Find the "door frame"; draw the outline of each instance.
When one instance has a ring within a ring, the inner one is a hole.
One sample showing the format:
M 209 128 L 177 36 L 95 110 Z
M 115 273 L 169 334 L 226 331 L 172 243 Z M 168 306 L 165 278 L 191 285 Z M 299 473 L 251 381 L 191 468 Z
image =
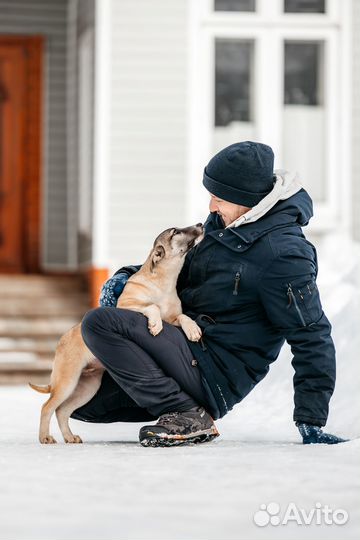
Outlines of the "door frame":
M 37 273 L 41 271 L 40 263 L 41 241 L 41 208 L 42 194 L 41 177 L 42 173 L 43 109 L 43 79 L 44 37 L 37 35 L 14 35 L 0 34 L 0 43 L 4 45 L 11 45 L 22 46 L 26 60 L 26 81 L 25 104 L 23 112 L 24 116 L 24 129 L 23 150 L 24 176 L 22 180 L 23 188 L 23 227 L 22 234 L 23 246 L 22 250 L 23 272 L 30 273 Z

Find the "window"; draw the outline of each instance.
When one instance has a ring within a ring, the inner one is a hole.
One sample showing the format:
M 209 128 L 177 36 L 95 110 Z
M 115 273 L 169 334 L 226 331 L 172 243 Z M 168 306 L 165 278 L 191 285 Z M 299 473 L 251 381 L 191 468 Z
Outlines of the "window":
M 322 101 L 322 82 L 323 78 L 321 73 L 322 63 L 322 48 L 320 42 L 299 42 L 287 41 L 285 44 L 285 66 L 284 89 L 284 96 L 285 104 L 298 105 L 319 105 Z
M 216 39 L 215 48 L 215 126 L 226 126 L 235 121 L 250 121 L 252 116 L 250 92 L 251 80 L 252 52 L 252 43 L 238 40 Z
M 254 55 L 254 43 L 250 41 L 235 39 L 215 38 L 215 109 L 214 113 L 215 121 L 215 138 L 214 151 L 232 143 L 234 139 L 249 138 L 253 135 L 253 101 L 254 91 L 253 87 Z
M 325 0 L 284 0 L 284 13 L 325 13 Z
M 255 0 L 215 0 L 214 7 L 215 11 L 229 11 L 250 12 L 255 12 Z

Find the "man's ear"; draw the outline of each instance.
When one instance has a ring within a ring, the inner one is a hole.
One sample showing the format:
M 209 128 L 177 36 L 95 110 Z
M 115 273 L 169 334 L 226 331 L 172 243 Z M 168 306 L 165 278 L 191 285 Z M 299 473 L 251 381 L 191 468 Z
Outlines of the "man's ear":
M 153 272 L 153 271 L 155 267 L 162 258 L 164 258 L 165 254 L 165 248 L 161 245 L 159 244 L 154 248 L 151 261 L 150 271 Z

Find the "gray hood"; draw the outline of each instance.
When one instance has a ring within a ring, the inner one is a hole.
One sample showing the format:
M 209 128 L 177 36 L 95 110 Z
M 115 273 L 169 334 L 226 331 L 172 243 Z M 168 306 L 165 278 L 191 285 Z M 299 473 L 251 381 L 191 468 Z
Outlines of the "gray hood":
M 227 228 L 237 227 L 247 223 L 254 222 L 261 218 L 263 216 L 281 200 L 286 200 L 302 189 L 302 186 L 299 180 L 297 172 L 290 172 L 283 169 L 278 169 L 274 171 L 276 178 L 272 191 L 266 196 L 255 206 L 249 211 L 238 218 L 226 227 Z

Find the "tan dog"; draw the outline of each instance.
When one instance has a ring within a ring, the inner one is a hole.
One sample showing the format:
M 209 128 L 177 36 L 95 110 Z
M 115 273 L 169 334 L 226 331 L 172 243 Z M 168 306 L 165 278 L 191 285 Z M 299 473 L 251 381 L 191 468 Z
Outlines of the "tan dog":
M 199 341 L 202 331 L 194 321 L 182 313 L 181 304 L 176 291 L 176 283 L 187 253 L 192 247 L 201 241 L 204 235 L 202 223 L 182 229 L 171 228 L 164 231 L 156 238 L 154 245 L 147 259 L 139 271 L 130 277 L 117 303 L 117 307 L 140 312 L 148 318 L 148 329 L 154 337 L 163 329 L 162 320 L 181 327 L 190 341 Z M 103 373 L 105 369 L 99 360 L 95 358 L 86 346 L 81 336 L 81 324 L 78 324 L 61 337 L 57 346 L 50 382 L 48 386 L 40 386 L 29 383 L 34 390 L 44 393 L 51 393 L 50 397 L 42 407 L 40 425 L 39 439 L 41 443 L 50 444 L 56 442 L 49 432 L 51 418 L 55 410 L 60 429 L 66 443 L 82 443 L 81 438 L 70 431 L 68 420 L 73 411 L 85 404 L 95 395 L 100 386 Z

